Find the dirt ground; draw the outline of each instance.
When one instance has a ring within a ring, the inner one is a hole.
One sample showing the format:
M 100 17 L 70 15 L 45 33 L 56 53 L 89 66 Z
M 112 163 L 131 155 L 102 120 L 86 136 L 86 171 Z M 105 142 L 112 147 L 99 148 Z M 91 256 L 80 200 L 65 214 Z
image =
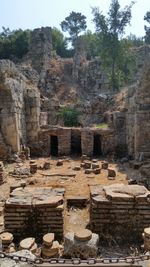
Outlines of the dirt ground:
M 22 175 L 17 175 L 14 177 L 8 173 L 11 172 L 18 167 L 25 168 L 25 167 L 29 168 L 30 161 L 25 161 L 21 163 L 5 164 L 5 171 L 7 175 L 6 181 L 0 187 L 0 201 L 6 200 L 9 196 L 10 192 L 10 188 L 16 186 L 22 181 L 26 183 L 26 186 L 35 187 L 59 187 L 65 188 L 65 196 L 64 194 L 65 201 L 64 224 L 64 233 L 69 232 L 75 232 L 79 229 L 82 229 L 87 227 L 89 223 L 89 215 L 90 185 L 107 185 L 116 183 L 120 183 L 127 184 L 129 178 L 133 178 L 137 175 L 137 171 L 129 168 L 129 163 L 121 164 L 116 163 L 112 162 L 109 162 L 109 168 L 113 168 L 116 172 L 116 177 L 112 180 L 107 177 L 107 170 L 102 169 L 100 174 L 97 175 L 93 174 L 85 174 L 85 170 L 82 168 L 78 171 L 73 170 L 75 166 L 80 166 L 81 162 L 81 158 L 63 158 L 63 166 L 56 166 L 58 159 L 56 158 L 38 158 L 33 160 L 35 160 L 38 166 L 37 173 L 28 177 L 24 177 L 24 179 Z M 110 249 L 111 253 L 109 254 L 116 256 L 123 255 L 127 255 L 132 254 L 132 250 L 128 247 L 129 252 L 126 249 L 122 251 L 114 244 L 112 248 Z M 86 199 L 86 203 L 83 207 L 74 205 L 67 205 L 68 199 L 72 199 L 80 198 Z M 48 161 L 50 164 L 50 170 L 42 170 L 43 163 Z M 0 218 L 0 232 L 4 231 L 3 224 L 3 215 Z M 109 252 L 108 247 L 105 251 L 105 248 L 100 248 L 102 256 L 107 256 L 106 251 Z M 98 159 L 97 162 L 101 168 L 101 164 L 104 159 Z
M 116 177 L 112 180 L 108 179 L 107 174 L 107 170 L 102 169 L 100 174 L 96 175 L 92 174 L 86 175 L 84 168 L 78 171 L 74 171 L 74 167 L 80 166 L 81 162 L 81 158 L 67 158 L 63 159 L 63 166 L 56 166 L 58 159 L 56 158 L 37 158 L 35 160 L 38 166 L 38 170 L 35 174 L 30 177 L 24 178 L 20 175 L 14 177 L 8 174 L 12 171 L 17 167 L 22 167 L 20 168 L 29 167 L 29 160 L 22 163 L 18 163 L 8 164 L 5 165 L 5 170 L 7 174 L 6 182 L 0 186 L 1 192 L 0 196 L 2 199 L 6 199 L 9 197 L 10 187 L 18 183 L 22 180 L 26 182 L 27 186 L 40 187 L 50 187 L 48 186 L 57 187 L 61 187 L 65 188 L 65 199 L 67 199 L 79 197 L 84 198 L 88 201 L 90 197 L 90 193 L 89 186 L 98 184 L 103 185 L 108 185 L 114 183 L 122 183 L 127 184 L 127 178 L 129 169 L 124 167 L 123 165 L 119 165 L 115 163 L 109 163 L 109 168 L 115 169 L 116 173 Z M 66 207 L 65 218 L 65 232 L 78 230 L 80 228 L 84 228 L 88 225 L 89 219 L 89 210 L 87 205 L 86 207 L 81 209 L 72 205 L 69 210 Z M 45 161 L 50 162 L 50 170 L 43 170 L 41 169 Z M 98 163 L 101 167 L 102 159 L 98 159 Z

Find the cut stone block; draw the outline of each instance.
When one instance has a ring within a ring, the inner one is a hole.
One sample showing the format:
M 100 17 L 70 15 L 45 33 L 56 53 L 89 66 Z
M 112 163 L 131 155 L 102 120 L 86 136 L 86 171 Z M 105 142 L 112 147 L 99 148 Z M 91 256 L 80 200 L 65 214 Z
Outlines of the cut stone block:
M 95 168 L 97 169 L 93 169 L 93 173 L 96 175 L 100 174 L 101 173 L 101 169 L 99 168 Z
M 95 163 L 92 163 L 92 169 L 95 169 L 100 168 L 99 164 Z
M 112 169 L 108 169 L 108 177 L 116 177 L 116 171 Z
M 102 162 L 102 169 L 108 169 L 108 162 Z

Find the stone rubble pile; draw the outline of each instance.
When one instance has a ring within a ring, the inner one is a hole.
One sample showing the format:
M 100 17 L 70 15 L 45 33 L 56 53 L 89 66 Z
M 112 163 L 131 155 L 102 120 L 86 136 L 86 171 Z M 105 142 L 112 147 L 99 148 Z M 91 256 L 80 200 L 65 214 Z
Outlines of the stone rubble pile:
M 80 167 L 84 169 L 85 170 L 85 174 L 93 174 L 97 175 L 100 174 L 102 169 L 107 171 L 107 175 L 108 179 L 110 178 L 114 178 L 116 177 L 116 173 L 115 169 L 110 168 L 108 162 L 104 161 L 100 162 L 102 163 L 100 165 L 96 159 L 90 160 L 84 160 L 84 158 L 81 158 L 81 162 Z
M 108 186 L 99 186 L 101 185 L 90 186 L 91 201 L 90 212 L 90 223 L 92 231 L 98 234 L 105 239 L 107 239 L 107 236 L 111 236 L 121 239 L 119 240 L 133 239 L 137 237 L 141 238 L 141 234 L 144 228 L 150 226 L 150 192 L 143 186 L 135 185 L 131 185 L 115 184 Z
M 64 221 L 63 217 L 64 207 L 64 200 L 63 196 L 65 190 L 62 188 L 58 188 L 54 189 L 50 187 L 48 188 L 45 187 L 41 188 L 35 187 L 37 188 L 31 188 L 25 187 L 27 188 L 19 188 L 14 190 L 11 194 L 10 198 L 6 200 L 5 206 L 4 223 L 5 230 L 13 233 L 15 237 L 25 237 L 29 235 L 29 233 L 33 234 L 34 232 L 38 235 L 43 235 L 50 231 L 54 233 L 62 239 L 63 233 L 63 227 Z

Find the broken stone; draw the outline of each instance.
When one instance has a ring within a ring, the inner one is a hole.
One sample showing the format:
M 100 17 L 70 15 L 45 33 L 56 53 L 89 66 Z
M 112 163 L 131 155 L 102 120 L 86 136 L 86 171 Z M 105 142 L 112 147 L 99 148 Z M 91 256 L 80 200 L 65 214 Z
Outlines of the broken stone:
M 81 169 L 81 167 L 79 166 L 75 166 L 73 169 L 73 170 L 78 171 L 82 170 Z
M 86 241 L 90 240 L 92 236 L 92 232 L 90 230 L 86 229 L 80 229 L 82 230 L 77 230 L 79 231 L 75 232 L 74 237 L 76 240 L 81 241 Z
M 108 169 L 108 162 L 102 162 L 102 169 Z
M 42 256 L 47 257 L 52 257 L 60 255 L 59 254 L 60 245 L 59 245 L 58 241 L 53 241 L 53 243 L 51 247 L 49 249 L 47 246 L 43 245 L 42 249 L 41 253 L 42 251 Z
M 86 161 L 85 163 L 84 161 L 83 168 L 88 169 L 92 168 L 91 167 L 91 162 Z
M 58 160 L 56 164 L 56 166 L 62 166 L 63 164 L 63 160 Z
M 98 169 L 100 167 L 99 164 L 96 163 L 92 163 L 92 169 Z
M 49 234 L 45 234 L 43 237 L 43 242 L 45 246 L 52 246 L 54 239 L 54 233 L 47 233 Z
M 111 169 L 108 169 L 108 177 L 116 177 L 116 173 L 115 170 Z
M 31 250 L 29 249 L 34 245 L 35 241 L 35 238 L 31 237 L 23 239 L 20 243 L 20 250 L 25 249 Z
M 37 171 L 37 164 L 36 163 L 32 164 L 34 163 L 30 164 L 30 172 L 31 174 L 35 174 Z
M 144 235 L 150 238 L 150 227 L 146 227 L 148 228 L 144 228 Z
M 32 247 L 31 246 L 30 250 L 34 255 L 36 253 L 37 249 L 37 243 L 34 243 Z
M 50 162 L 46 161 L 43 166 L 44 171 L 45 170 L 49 170 L 50 168 Z
M 85 162 L 83 161 L 88 160 L 88 156 L 83 154 L 81 157 L 81 162 Z
M 96 174 L 96 175 L 101 173 L 101 169 L 99 168 L 97 168 L 93 170 L 93 173 Z
M 85 174 L 89 174 L 93 173 L 93 170 L 91 169 L 85 169 Z
M 11 243 L 13 239 L 13 235 L 9 232 L 5 232 L 0 235 L 0 240 L 1 238 L 2 244 L 6 245 L 4 244 L 10 244 Z

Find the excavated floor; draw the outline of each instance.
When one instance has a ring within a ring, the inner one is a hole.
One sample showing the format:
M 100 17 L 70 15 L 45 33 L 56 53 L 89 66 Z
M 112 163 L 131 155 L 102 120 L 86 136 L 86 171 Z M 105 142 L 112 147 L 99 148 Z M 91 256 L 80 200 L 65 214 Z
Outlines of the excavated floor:
M 74 232 L 80 229 L 88 226 L 90 218 L 89 210 L 90 190 L 90 186 L 97 185 L 110 185 L 115 183 L 128 184 L 128 179 L 135 177 L 138 171 L 129 168 L 128 164 L 121 165 L 119 164 L 110 162 L 109 167 L 116 171 L 116 178 L 107 178 L 108 174 L 107 170 L 102 169 L 100 174 L 85 174 L 85 170 L 81 168 L 81 169 L 77 171 L 73 170 L 81 164 L 81 159 L 79 158 L 76 159 L 68 158 L 63 159 L 63 166 L 56 166 L 58 159 L 56 158 L 37 158 L 35 160 L 38 166 L 37 174 L 36 173 L 30 177 L 19 175 L 10 175 L 9 172 L 12 172 L 15 168 L 19 167 L 24 168 L 29 167 L 29 161 L 25 161 L 24 163 L 17 163 L 9 164 L 5 165 L 5 171 L 8 173 L 7 178 L 5 183 L 0 186 L 1 194 L 1 200 L 5 200 L 9 197 L 10 189 L 11 189 L 20 184 L 21 180 L 24 184 L 24 181 L 28 187 L 55 187 L 64 188 L 65 190 L 64 201 L 65 199 L 65 215 L 64 232 Z M 108 248 L 110 245 L 111 249 L 110 254 L 115 255 L 120 254 L 129 255 L 128 250 L 132 251 L 132 248 L 124 248 L 124 250 L 119 251 L 119 248 L 114 240 L 113 242 L 107 244 Z M 45 170 L 41 169 L 45 161 L 50 161 L 50 170 Z M 106 251 L 104 248 L 100 248 L 102 254 L 106 257 Z M 103 159 L 98 159 L 97 163 L 101 165 Z M 1 231 L 3 231 L 3 227 L 1 221 Z M 133 248 L 133 255 L 135 252 Z M 0 219 L 2 221 L 2 215 Z

